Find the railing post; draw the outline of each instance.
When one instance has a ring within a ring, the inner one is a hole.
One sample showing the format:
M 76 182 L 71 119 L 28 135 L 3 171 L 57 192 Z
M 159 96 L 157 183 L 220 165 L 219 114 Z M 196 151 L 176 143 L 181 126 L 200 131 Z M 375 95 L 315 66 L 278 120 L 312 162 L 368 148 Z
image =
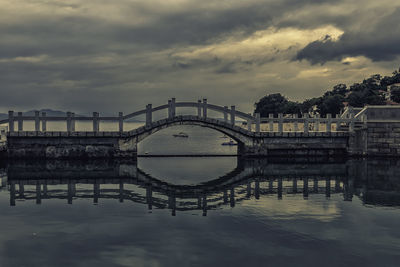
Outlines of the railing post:
M 40 115 L 39 111 L 35 111 L 35 131 L 40 131 L 40 122 L 39 113 Z
M 340 119 L 340 114 L 336 114 L 336 131 L 340 131 L 339 130 L 341 124 Z
M 249 118 L 247 118 L 247 129 L 248 131 L 252 131 L 252 120 Z M 251 116 L 250 112 L 249 115 Z
M 207 99 L 203 99 L 203 118 L 207 118 Z
M 298 123 L 297 118 L 298 118 L 298 114 L 293 114 L 293 118 L 295 119 L 294 122 L 294 131 L 297 132 L 299 131 L 298 127 Z
M 201 111 L 202 105 L 201 100 L 198 100 L 197 107 L 197 115 L 200 119 L 201 117 Z
M 72 131 L 71 124 L 71 119 L 72 121 L 71 116 L 71 112 L 67 112 L 67 132 L 71 132 Z M 94 123 L 94 118 L 93 121 Z M 93 131 L 95 131 L 94 129 Z M 94 116 L 94 113 L 93 114 Z
M 46 116 L 46 112 L 42 112 L 42 132 L 46 132 L 47 130 L 47 123 Z
M 99 113 L 97 112 L 93 112 L 93 132 L 97 132 L 95 133 L 99 132 Z
M 18 132 L 24 131 L 23 130 L 23 120 L 22 116 L 23 116 L 22 112 L 19 112 L 17 113 L 18 115 L 17 119 L 18 123 Z
M 175 117 L 176 115 L 176 98 L 172 98 L 171 103 L 171 113 L 172 117 Z
M 172 117 L 172 100 L 168 100 L 168 118 L 171 119 Z M 147 110 L 147 105 L 146 108 Z
M 71 115 L 71 131 L 74 132 L 75 132 L 75 121 L 74 116 L 75 118 L 75 113 L 72 112 Z
M 9 111 L 8 113 L 9 123 L 9 132 L 14 132 L 14 113 L 13 111 Z
M 278 123 L 278 132 L 281 133 L 283 132 L 283 115 L 284 114 L 280 113 L 278 115 L 279 122 Z
M 248 117 L 246 121 L 247 127 L 247 131 L 251 132 L 252 124 L 253 124 L 253 120 L 249 118 Z M 248 113 L 249 116 L 251 116 L 251 113 Z
M 123 112 L 119 112 L 118 116 L 119 126 L 119 132 L 122 133 L 123 131 Z
M 326 116 L 327 120 L 326 125 L 326 132 L 331 132 L 332 116 L 329 112 Z
M 349 128 L 349 132 L 354 132 L 354 113 L 352 113 L 354 112 L 350 113 L 350 117 Z
M 224 118 L 224 122 L 226 122 L 227 124 L 228 120 L 228 110 L 229 110 L 228 106 L 224 106 L 224 113 L 223 111 Z
M 362 116 L 363 128 L 366 129 L 367 129 L 367 114 L 363 114 Z
M 231 124 L 234 125 L 235 125 L 235 112 L 236 114 L 235 110 L 235 106 L 233 104 L 231 107 L 231 114 L 230 116 L 231 120 Z
M 309 115 L 310 114 L 306 113 L 304 115 L 304 130 L 303 128 L 304 133 L 308 133 L 309 131 Z
M 273 132 L 274 130 L 274 119 L 273 121 L 274 117 L 274 114 L 270 113 L 269 116 L 269 132 Z
M 151 125 L 152 121 L 152 104 L 148 104 L 146 107 L 146 127 Z M 171 114 L 172 116 L 172 111 Z
M 260 117 L 260 113 L 255 113 L 255 122 L 256 126 L 255 128 L 257 129 L 255 129 L 258 134 L 260 131 L 260 124 L 261 120 Z
M 317 132 L 319 131 L 320 121 L 320 116 L 321 115 L 317 114 L 316 113 L 314 122 L 315 124 L 315 131 Z

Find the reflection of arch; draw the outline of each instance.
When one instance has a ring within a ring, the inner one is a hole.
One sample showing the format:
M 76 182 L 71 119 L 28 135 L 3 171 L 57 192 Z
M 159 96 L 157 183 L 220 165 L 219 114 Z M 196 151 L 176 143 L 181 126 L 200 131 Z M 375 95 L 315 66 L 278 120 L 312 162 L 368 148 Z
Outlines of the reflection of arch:
M 64 199 L 71 203 L 74 197 L 83 198 L 93 198 L 95 204 L 100 198 L 125 200 L 132 201 L 160 208 L 168 208 L 175 212 L 175 210 L 202 210 L 203 214 L 212 209 L 228 204 L 233 205 L 251 197 L 258 198 L 262 195 L 275 194 L 281 199 L 283 194 L 303 194 L 304 197 L 316 193 L 328 196 L 332 193 L 342 192 L 343 188 L 340 183 L 346 175 L 346 166 L 334 164 L 313 164 L 305 166 L 304 164 L 266 164 L 262 161 L 252 160 L 243 162 L 236 168 L 222 177 L 194 186 L 174 185 L 150 176 L 142 171 L 132 162 L 126 163 L 118 161 L 101 161 L 94 164 L 84 164 L 76 162 L 70 166 L 61 160 L 42 165 L 36 165 L 29 162 L 22 164 L 13 163 L 8 169 L 10 190 L 10 205 L 16 205 L 15 199 L 34 200 L 39 203 L 44 199 Z M 93 190 L 89 189 L 77 190 L 75 184 L 87 184 L 93 186 Z M 114 184 L 116 189 L 101 189 L 102 184 Z M 51 191 L 50 185 L 65 185 L 65 189 L 59 187 Z M 36 186 L 32 189 L 23 191 L 25 185 Z M 143 194 L 143 190 L 136 190 L 136 188 L 146 189 Z M 40 172 L 34 170 L 40 168 Z M 335 181 L 331 188 L 331 182 Z M 135 187 L 129 189 L 129 185 Z

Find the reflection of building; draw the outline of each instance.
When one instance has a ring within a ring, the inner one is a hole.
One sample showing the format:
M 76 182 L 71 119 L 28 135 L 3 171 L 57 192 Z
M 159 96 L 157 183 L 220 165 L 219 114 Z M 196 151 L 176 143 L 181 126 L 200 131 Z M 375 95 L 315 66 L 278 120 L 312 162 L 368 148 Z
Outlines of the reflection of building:
M 6 126 L 0 126 L 0 143 L 4 142 L 6 141 L 6 137 L 8 129 L 8 127 Z

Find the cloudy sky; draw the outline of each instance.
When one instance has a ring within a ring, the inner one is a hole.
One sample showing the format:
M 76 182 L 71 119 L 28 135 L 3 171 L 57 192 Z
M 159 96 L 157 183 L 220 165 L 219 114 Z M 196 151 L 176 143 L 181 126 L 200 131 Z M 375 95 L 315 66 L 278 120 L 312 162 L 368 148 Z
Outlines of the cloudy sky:
M 220 0 L 90 0 L 0 0 L 0 111 L 50 108 L 83 112 L 98 111 L 110 113 L 120 111 L 129 112 L 142 108 L 148 103 L 156 105 L 164 103 L 172 96 L 180 100 L 196 100 L 203 97 L 216 104 L 227 105 L 236 104 L 240 110 L 251 112 L 256 101 L 266 94 L 280 92 L 294 100 L 301 100 L 319 95 L 337 83 L 353 84 L 375 73 L 388 75 L 400 66 L 400 1 L 396 0 Z

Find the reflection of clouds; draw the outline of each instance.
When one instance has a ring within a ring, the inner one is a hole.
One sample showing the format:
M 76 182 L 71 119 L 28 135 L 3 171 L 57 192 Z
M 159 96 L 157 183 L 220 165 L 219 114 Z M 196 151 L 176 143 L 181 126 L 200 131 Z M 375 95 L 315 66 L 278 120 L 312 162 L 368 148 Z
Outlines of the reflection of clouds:
M 342 216 L 340 207 L 337 202 L 343 199 L 341 196 L 335 196 L 335 201 L 327 200 L 324 195 L 309 195 L 307 199 L 303 199 L 302 193 L 294 195 L 284 195 L 283 200 L 276 200 L 276 195 L 268 196 L 261 196 L 259 200 L 257 200 L 255 204 L 244 201 L 241 205 L 250 208 L 253 212 L 259 216 L 266 216 L 273 220 L 292 220 L 293 218 L 302 219 L 309 219 L 324 222 L 330 222 Z

